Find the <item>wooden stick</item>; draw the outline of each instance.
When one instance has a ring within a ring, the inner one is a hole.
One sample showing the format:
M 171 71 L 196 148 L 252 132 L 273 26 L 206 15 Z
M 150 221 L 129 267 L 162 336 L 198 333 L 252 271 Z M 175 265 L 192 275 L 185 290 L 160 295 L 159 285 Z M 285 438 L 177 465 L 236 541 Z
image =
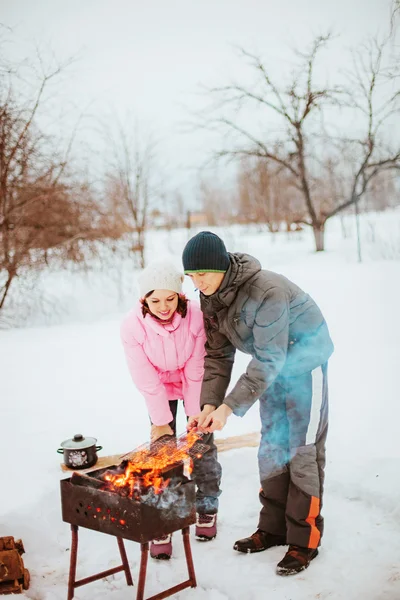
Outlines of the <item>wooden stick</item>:
M 236 436 L 232 436 L 228 438 L 216 439 L 215 443 L 219 452 L 222 452 L 233 449 L 247 447 L 258 447 L 260 440 L 260 435 L 257 431 L 252 433 Z

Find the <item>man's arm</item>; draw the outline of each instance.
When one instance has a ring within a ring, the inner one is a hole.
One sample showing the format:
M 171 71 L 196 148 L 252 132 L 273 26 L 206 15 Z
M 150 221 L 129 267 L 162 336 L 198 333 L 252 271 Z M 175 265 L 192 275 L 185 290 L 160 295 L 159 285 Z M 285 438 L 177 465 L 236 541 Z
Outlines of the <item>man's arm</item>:
M 248 365 L 246 372 L 242 374 L 234 387 L 224 400 L 224 404 L 230 407 L 236 416 L 243 416 L 274 380 L 285 364 L 288 345 L 289 329 L 289 300 L 284 290 L 277 288 L 271 288 L 266 294 L 257 312 L 253 328 L 254 350 L 252 359 Z
M 217 407 L 223 402 L 231 377 L 235 354 L 236 349 L 226 337 L 218 331 L 208 331 L 205 347 L 206 354 L 204 362 L 204 374 L 201 392 L 200 404 L 202 408 L 205 404 Z

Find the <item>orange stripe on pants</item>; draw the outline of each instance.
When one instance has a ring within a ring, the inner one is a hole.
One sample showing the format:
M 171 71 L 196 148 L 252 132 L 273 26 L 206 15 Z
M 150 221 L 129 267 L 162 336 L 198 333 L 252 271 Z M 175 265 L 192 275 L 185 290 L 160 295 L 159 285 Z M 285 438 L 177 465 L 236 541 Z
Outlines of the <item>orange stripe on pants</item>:
M 320 532 L 316 526 L 315 521 L 319 514 L 320 510 L 320 499 L 311 495 L 311 500 L 309 512 L 306 522 L 310 525 L 311 530 L 308 544 L 308 548 L 317 548 L 320 540 Z

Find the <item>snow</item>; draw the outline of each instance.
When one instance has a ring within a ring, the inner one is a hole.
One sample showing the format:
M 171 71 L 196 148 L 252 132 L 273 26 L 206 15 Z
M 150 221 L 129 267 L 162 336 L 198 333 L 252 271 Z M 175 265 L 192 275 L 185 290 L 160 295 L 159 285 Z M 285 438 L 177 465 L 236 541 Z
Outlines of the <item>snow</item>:
M 233 227 L 222 231 L 229 249 L 247 251 L 258 257 L 264 266 L 283 273 L 307 290 L 317 300 L 327 319 L 337 349 L 330 362 L 330 429 L 327 447 L 326 487 L 324 501 L 325 533 L 320 554 L 307 571 L 291 579 L 275 576 L 275 566 L 284 553 L 281 547 L 251 556 L 232 551 L 234 541 L 255 531 L 259 510 L 257 460 L 254 447 L 220 453 L 223 475 L 218 537 L 210 543 L 199 543 L 191 536 L 198 588 L 185 590 L 174 596 L 180 600 L 251 600 L 269 597 L 274 600 L 400 600 L 400 465 L 398 380 L 400 321 L 397 317 L 400 286 L 399 213 L 364 218 L 363 263 L 358 265 L 352 223 L 348 220 L 348 237 L 343 240 L 340 220 L 333 222 L 327 233 L 327 253 L 314 255 L 310 233 L 272 236 L 262 231 Z M 1 466 L 0 503 L 0 534 L 22 538 L 27 552 L 22 557 L 31 574 L 31 588 L 19 597 L 35 600 L 66 599 L 70 549 L 70 527 L 61 520 L 59 482 L 63 476 L 56 451 L 61 441 L 78 432 L 97 437 L 103 455 L 127 451 L 148 440 L 148 418 L 143 401 L 129 378 L 119 338 L 119 322 L 132 300 L 125 298 L 123 305 L 111 301 L 110 289 L 105 289 L 102 313 L 102 283 L 91 287 L 77 274 L 58 273 L 45 279 L 47 287 L 60 302 L 67 296 L 69 312 L 61 311 L 63 322 L 45 328 L 36 314 L 31 316 L 34 326 L 0 332 L 1 398 L 2 402 L 0 445 Z M 81 528 L 77 578 L 119 565 L 119 553 L 114 538 Z M 149 561 L 146 598 L 186 578 L 186 570 L 180 533 L 174 534 L 174 557 L 167 563 Z M 135 597 L 137 588 L 127 588 L 123 573 L 76 589 L 75 598 L 121 600 Z M 150 252 L 173 251 L 178 258 L 187 232 L 152 232 L 149 239 Z M 242 420 L 232 416 L 221 437 L 259 430 L 257 405 Z M 133 579 L 137 582 L 140 553 L 139 543 L 125 542 Z M 238 354 L 233 380 L 240 374 L 249 358 Z M 184 431 L 184 419 L 181 410 L 178 431 Z M 184 283 L 189 294 L 194 297 L 190 282 Z

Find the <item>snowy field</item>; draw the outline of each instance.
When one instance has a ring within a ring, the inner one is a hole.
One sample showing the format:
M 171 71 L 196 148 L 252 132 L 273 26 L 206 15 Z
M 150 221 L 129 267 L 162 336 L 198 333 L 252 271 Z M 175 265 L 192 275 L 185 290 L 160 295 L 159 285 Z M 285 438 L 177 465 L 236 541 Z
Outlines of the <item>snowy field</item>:
M 191 541 L 198 586 L 173 596 L 180 600 L 400 600 L 400 417 L 399 382 L 400 212 L 363 217 L 363 263 L 358 265 L 353 219 L 337 220 L 328 226 L 326 253 L 314 254 L 311 232 L 272 236 L 259 228 L 217 230 L 226 239 L 228 250 L 249 252 L 259 258 L 264 267 L 284 273 L 311 294 L 325 313 L 336 348 L 330 363 L 330 432 L 328 440 L 324 515 L 326 528 L 320 555 L 304 573 L 292 578 L 278 578 L 274 567 L 283 554 L 282 547 L 250 556 L 232 551 L 234 541 L 255 531 L 259 509 L 256 449 L 248 448 L 220 454 L 223 476 L 218 538 L 209 544 Z M 0 444 L 1 467 L 0 502 L 0 534 L 22 538 L 27 553 L 22 557 L 31 574 L 31 588 L 19 597 L 35 600 L 66 600 L 70 539 L 69 526 L 61 521 L 59 492 L 60 456 L 55 452 L 61 442 L 78 432 L 97 438 L 103 455 L 127 451 L 147 440 L 148 419 L 144 404 L 129 378 L 119 338 L 119 322 L 134 299 L 134 274 L 128 263 L 115 266 L 115 272 L 85 277 L 68 273 L 49 274 L 38 284 L 52 299 L 51 304 L 59 307 L 54 316 L 33 312 L 25 328 L 0 331 L 1 398 L 2 402 Z M 119 564 L 118 546 L 111 537 L 81 529 L 77 577 L 81 578 Z M 146 597 L 187 578 L 180 534 L 174 534 L 174 558 L 167 563 L 149 562 Z M 76 600 L 127 600 L 135 597 L 136 588 L 127 588 L 122 573 L 77 589 Z M 149 236 L 148 256 L 168 251 L 178 257 L 188 236 L 186 232 L 152 232 Z M 232 416 L 221 437 L 259 430 L 257 405 L 242 420 Z M 133 577 L 137 582 L 140 545 L 127 541 L 126 546 Z M 234 380 L 242 372 L 248 359 L 240 354 L 235 362 Z M 184 284 L 189 296 L 195 297 L 189 281 Z M 182 414 L 179 430 L 185 429 Z

